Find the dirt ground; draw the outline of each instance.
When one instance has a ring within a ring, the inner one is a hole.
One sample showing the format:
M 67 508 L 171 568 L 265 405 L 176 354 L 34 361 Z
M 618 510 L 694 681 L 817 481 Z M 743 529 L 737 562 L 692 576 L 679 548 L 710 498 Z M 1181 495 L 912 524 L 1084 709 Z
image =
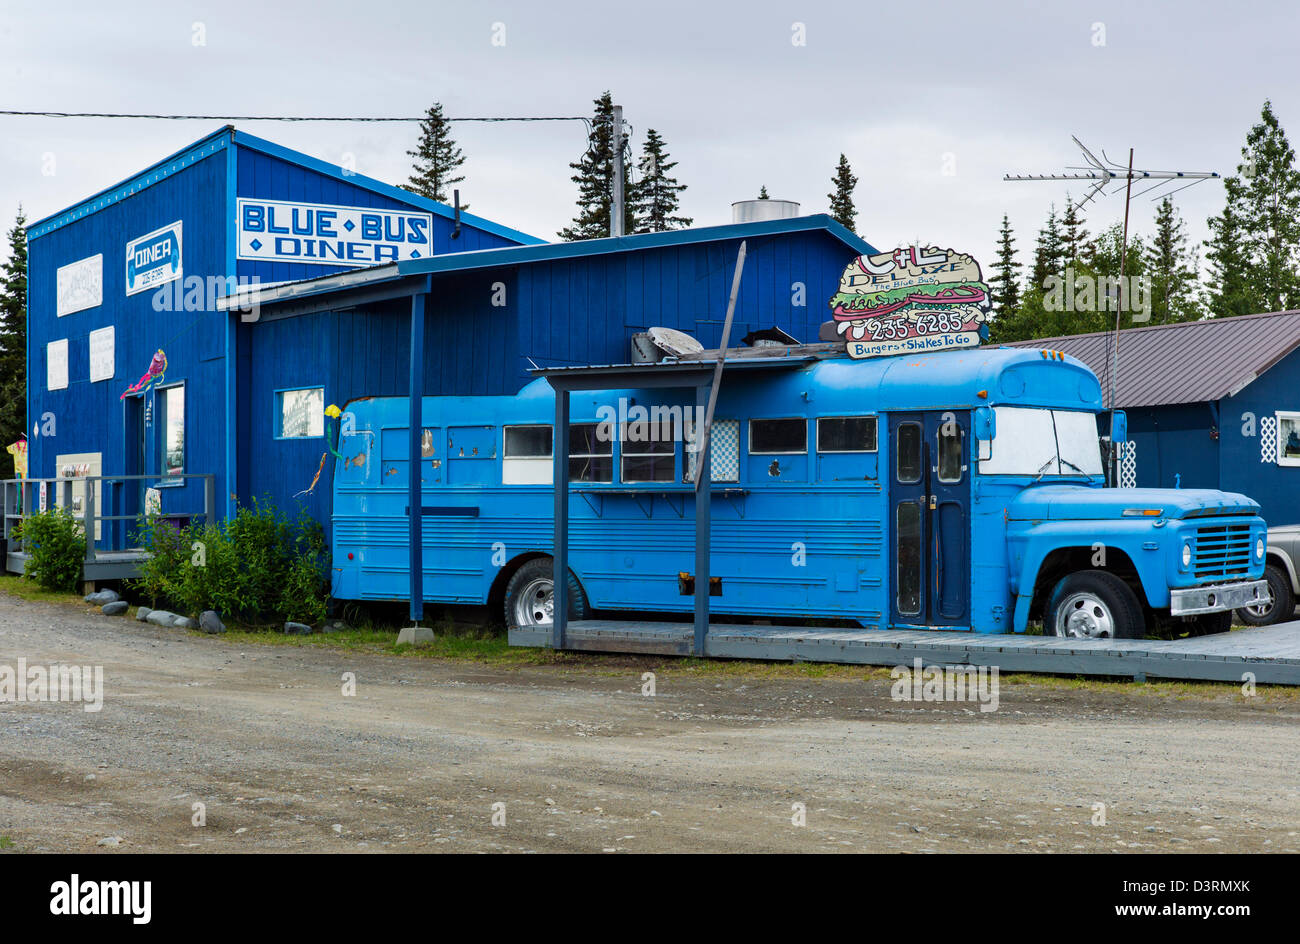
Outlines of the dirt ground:
M 0 663 L 103 665 L 105 697 L 99 713 L 69 703 L 0 703 L 0 845 L 24 851 L 632 851 L 956 851 L 1295 852 L 1300 850 L 1300 700 L 1272 692 L 1246 699 L 1229 686 L 1191 686 L 1161 694 L 1138 688 L 1003 680 L 999 710 L 982 714 L 975 705 L 894 702 L 888 677 L 863 671 L 859 678 L 764 678 L 760 672 L 685 672 L 668 661 L 593 659 L 589 664 L 512 667 L 242 642 L 237 634 L 207 637 L 0 595 Z M 657 665 L 656 695 L 641 694 L 641 673 Z M 355 694 L 344 695 L 344 673 L 355 673 Z M 1105 825 L 1093 824 L 1096 803 L 1105 803 Z M 202 803 L 207 825 L 194 826 L 195 803 Z M 794 825 L 799 803 L 807 824 Z

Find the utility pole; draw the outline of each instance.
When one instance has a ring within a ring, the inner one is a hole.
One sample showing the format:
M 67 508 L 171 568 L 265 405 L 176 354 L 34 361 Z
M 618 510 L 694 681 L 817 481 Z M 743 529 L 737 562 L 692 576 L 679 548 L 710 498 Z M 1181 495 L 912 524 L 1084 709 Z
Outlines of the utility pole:
M 610 237 L 620 237 L 624 235 L 624 210 L 625 188 L 623 150 L 624 146 L 623 123 L 623 109 L 621 105 L 614 105 L 612 123 L 613 181 L 611 206 Z

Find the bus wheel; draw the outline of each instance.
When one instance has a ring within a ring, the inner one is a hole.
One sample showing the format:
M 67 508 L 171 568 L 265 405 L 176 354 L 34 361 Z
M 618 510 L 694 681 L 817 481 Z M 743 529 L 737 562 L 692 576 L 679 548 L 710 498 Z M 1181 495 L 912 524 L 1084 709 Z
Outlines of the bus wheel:
M 507 586 L 504 599 L 505 618 L 508 629 L 532 629 L 552 626 L 554 618 L 554 560 L 549 557 L 528 560 L 512 576 Z M 587 614 L 587 600 L 575 575 L 570 571 L 568 575 L 568 619 L 583 620 Z
M 1045 634 L 1072 638 L 1095 639 L 1141 638 L 1145 623 L 1141 608 L 1134 593 L 1125 582 L 1108 571 L 1071 573 L 1057 584 L 1047 603 L 1044 624 Z
M 1294 614 L 1295 600 L 1288 575 L 1276 564 L 1270 563 L 1266 568 L 1265 577 L 1267 581 L 1270 597 L 1268 601 L 1254 606 L 1244 607 L 1234 611 L 1243 624 L 1255 626 L 1268 625 L 1279 622 L 1290 620 Z

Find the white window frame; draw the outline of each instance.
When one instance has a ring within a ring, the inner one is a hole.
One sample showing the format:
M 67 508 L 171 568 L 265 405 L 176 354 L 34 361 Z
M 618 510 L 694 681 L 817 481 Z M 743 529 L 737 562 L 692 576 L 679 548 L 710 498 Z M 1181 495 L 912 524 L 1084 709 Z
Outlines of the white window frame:
M 553 485 L 554 455 L 554 431 L 550 424 L 534 423 L 532 424 L 513 424 L 502 427 L 502 485 Z M 546 455 L 511 456 L 507 448 L 509 432 L 517 429 L 544 429 L 551 433 L 551 448 Z
M 1290 411 L 1275 411 L 1274 415 L 1277 422 L 1277 429 L 1275 455 L 1276 465 L 1283 467 L 1300 467 L 1300 456 L 1288 457 L 1283 455 L 1284 445 L 1283 420 L 1291 421 L 1300 427 L 1300 412 Z

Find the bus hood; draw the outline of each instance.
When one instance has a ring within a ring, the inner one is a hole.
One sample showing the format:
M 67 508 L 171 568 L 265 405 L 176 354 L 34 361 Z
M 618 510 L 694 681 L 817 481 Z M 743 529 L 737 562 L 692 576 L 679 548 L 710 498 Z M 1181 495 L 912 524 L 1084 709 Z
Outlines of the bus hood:
M 1259 514 L 1259 504 L 1243 494 L 1206 489 L 1106 488 L 1060 484 L 1030 487 L 1013 500 L 1008 509 L 1008 518 L 1022 520 L 1120 519 L 1128 509 L 1150 510 L 1159 508 L 1159 514 L 1144 517 L 1160 517 L 1172 519 L 1229 514 Z

